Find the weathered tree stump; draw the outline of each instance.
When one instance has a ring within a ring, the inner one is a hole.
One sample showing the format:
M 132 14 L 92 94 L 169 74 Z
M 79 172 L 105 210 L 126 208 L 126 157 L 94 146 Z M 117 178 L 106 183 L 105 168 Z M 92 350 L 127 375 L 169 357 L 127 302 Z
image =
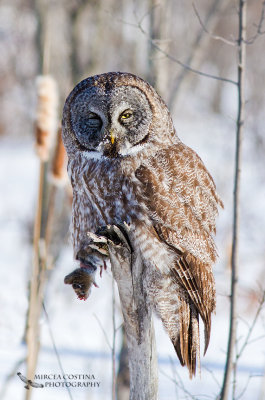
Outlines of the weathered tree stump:
M 120 241 L 108 240 L 109 253 L 113 276 L 117 283 L 122 311 L 124 320 L 124 327 L 127 339 L 129 358 L 130 382 L 130 400 L 157 400 L 158 396 L 158 384 L 157 361 L 155 338 L 152 317 L 152 311 L 146 300 L 146 295 L 144 285 L 144 267 L 139 253 L 131 248 L 130 243 L 130 230 L 125 224 L 119 227 L 115 226 L 107 227 L 106 233 L 100 232 L 106 237 L 116 236 Z

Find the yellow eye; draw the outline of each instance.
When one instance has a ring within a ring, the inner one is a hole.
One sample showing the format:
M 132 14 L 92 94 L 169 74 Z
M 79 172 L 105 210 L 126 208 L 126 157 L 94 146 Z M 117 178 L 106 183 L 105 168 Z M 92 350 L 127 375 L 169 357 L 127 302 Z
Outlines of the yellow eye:
M 130 111 L 126 111 L 121 115 L 121 119 L 127 119 L 131 117 L 132 116 L 132 112 Z

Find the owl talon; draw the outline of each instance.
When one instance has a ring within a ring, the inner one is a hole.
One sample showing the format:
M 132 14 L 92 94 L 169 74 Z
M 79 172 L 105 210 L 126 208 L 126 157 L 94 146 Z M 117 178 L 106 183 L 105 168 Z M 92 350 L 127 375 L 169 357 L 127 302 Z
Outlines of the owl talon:
M 95 234 L 92 232 L 88 232 L 87 235 L 94 243 L 103 243 L 107 244 L 107 239 L 103 236 L 100 234 L 100 230 L 95 233 L 97 234 Z
M 107 239 L 104 237 L 100 235 L 92 233 L 93 232 L 88 232 L 87 235 L 90 240 L 90 241 L 87 246 L 92 250 L 96 250 L 96 252 L 100 253 L 101 256 L 109 257 L 108 250 Z
M 117 246 L 121 245 L 126 246 L 132 253 L 132 248 L 131 248 L 127 232 L 129 228 L 127 224 L 117 224 L 115 225 L 110 225 L 104 226 L 99 228 L 96 233 L 99 235 L 104 237 L 110 242 Z
M 101 236 L 105 238 L 106 241 L 110 241 L 117 245 L 119 245 L 121 241 L 120 240 L 120 239 L 114 230 L 112 225 L 106 225 L 108 226 L 103 226 L 98 229 L 96 233 Z

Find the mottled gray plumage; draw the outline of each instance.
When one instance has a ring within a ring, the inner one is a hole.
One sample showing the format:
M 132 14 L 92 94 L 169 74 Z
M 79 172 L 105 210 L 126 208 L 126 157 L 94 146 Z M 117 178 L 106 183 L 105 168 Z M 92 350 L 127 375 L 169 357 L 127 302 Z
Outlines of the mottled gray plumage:
M 161 318 L 174 346 L 182 365 L 188 365 L 191 377 L 196 371 L 196 360 L 199 361 L 199 314 L 205 324 L 205 352 L 209 343 L 211 324 L 211 314 L 215 307 L 215 289 L 212 266 L 217 256 L 213 239 L 218 205 L 222 204 L 217 194 L 213 180 L 196 153 L 181 142 L 176 133 L 168 110 L 162 99 L 149 84 L 134 75 L 126 73 L 107 73 L 85 79 L 77 85 L 66 100 L 63 115 L 63 139 L 69 158 L 68 170 L 73 190 L 72 234 L 75 257 L 83 263 L 101 264 L 106 255 L 89 247 L 88 231 L 96 233 L 99 227 L 109 224 L 120 224 L 124 222 L 130 225 L 133 249 L 140 252 L 145 268 L 144 284 L 147 292 L 147 299 Z M 80 251 L 87 256 L 80 257 Z

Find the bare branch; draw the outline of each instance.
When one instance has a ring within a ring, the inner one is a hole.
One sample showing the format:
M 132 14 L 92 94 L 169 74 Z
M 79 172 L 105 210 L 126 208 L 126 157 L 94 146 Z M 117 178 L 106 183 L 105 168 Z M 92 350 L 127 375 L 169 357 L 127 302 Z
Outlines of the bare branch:
M 171 356 L 170 358 L 170 361 L 172 373 L 173 379 L 177 382 L 176 368 L 173 360 Z M 178 385 L 175 384 L 176 396 L 177 400 L 179 398 L 178 391 Z
M 202 365 L 202 368 L 206 370 L 211 376 L 213 380 L 217 385 L 220 389 L 221 387 L 221 386 L 214 373 L 211 369 L 204 365 Z
M 152 44 L 156 50 L 162 54 L 167 58 L 172 61 L 176 63 L 185 69 L 198 75 L 217 80 L 233 84 L 233 85 L 237 85 L 237 82 L 231 79 L 227 78 L 221 77 L 203 72 L 199 70 L 195 69 L 191 67 L 187 64 L 181 61 L 167 52 L 165 51 L 157 45 L 157 40 L 152 39 L 145 30 L 142 25 L 142 22 L 140 22 L 144 19 L 142 17 L 136 24 L 130 23 L 125 21 L 121 19 L 117 20 L 120 22 L 139 29 L 143 35 L 147 37 L 148 42 Z M 149 12 L 150 14 L 150 9 Z
M 178 380 L 174 378 L 173 378 L 162 370 L 160 368 L 159 372 L 166 377 L 172 382 L 187 395 L 189 399 L 196 400 L 197 400 L 197 396 L 193 395 L 186 389 L 184 384 L 183 384 L 182 380 L 177 372 L 176 367 L 175 369 L 175 373 L 177 376 Z M 170 360 L 171 362 L 171 357 Z
M 262 4 L 261 15 L 260 14 L 260 19 L 258 23 L 259 24 L 254 24 L 254 25 L 257 29 L 255 34 L 250 38 L 245 40 L 245 43 L 248 44 L 253 44 L 258 37 L 265 34 L 265 30 L 262 30 L 264 21 L 265 19 L 265 0 L 264 0 Z
M 259 336 L 253 339 L 248 341 L 248 345 L 249 345 L 258 341 L 265 339 L 265 334 L 260 336 Z
M 101 323 L 99 319 L 96 314 L 93 313 L 93 315 L 96 319 L 103 333 L 107 344 L 112 351 L 112 347 L 108 339 L 108 336 L 104 329 L 104 328 Z
M 262 377 L 262 375 L 249 375 L 246 383 L 240 394 L 236 397 L 236 400 L 238 400 L 243 397 L 249 385 L 250 380 L 253 378 L 260 377 Z
M 182 68 L 180 72 L 173 81 L 168 100 L 168 105 L 170 109 L 172 109 L 179 93 L 181 85 L 183 84 L 184 80 L 188 75 L 189 70 Z M 198 52 L 203 44 L 203 43 L 208 36 L 204 35 L 204 30 L 201 28 L 197 34 L 189 52 L 186 57 L 184 63 L 190 66 L 194 61 Z M 218 13 L 217 13 L 220 6 L 224 9 L 228 4 L 228 0 L 214 0 L 210 4 L 205 17 L 205 25 L 213 26 L 215 24 Z
M 241 347 L 240 351 L 238 352 L 236 356 L 236 360 L 238 360 L 241 356 L 246 347 L 250 342 L 250 337 L 253 331 L 260 314 L 265 302 L 265 290 L 260 300 L 260 302 L 255 315 L 248 331 L 248 333 L 242 346 Z
M 227 78 L 221 77 L 203 72 L 199 70 L 193 68 L 179 60 L 162 49 L 157 45 L 155 40 L 151 39 L 140 23 L 138 23 L 137 26 L 142 33 L 146 36 L 148 41 L 154 46 L 154 48 L 170 60 L 174 62 L 189 71 L 198 74 L 198 75 L 225 82 L 230 83 L 237 86 L 237 82 Z
M 236 391 L 237 375 L 238 361 L 244 351 L 246 347 L 246 346 L 250 344 L 250 337 L 253 331 L 259 316 L 264 304 L 265 300 L 265 291 L 263 291 L 259 304 L 259 306 L 252 322 L 250 325 L 246 323 L 247 322 L 242 319 L 242 320 L 249 328 L 243 344 L 240 350 L 238 350 L 238 346 L 240 338 L 236 338 L 235 345 L 236 352 L 235 359 L 233 365 L 233 372 L 232 393 L 232 398 L 236 400 Z M 249 378 L 248 381 L 243 392 L 244 394 L 246 390 L 249 382 Z M 242 397 L 241 394 L 238 398 Z M 237 323 L 238 321 L 239 317 L 238 319 L 237 317 Z
M 2 385 L 2 387 L 0 391 L 0 398 L 3 399 L 5 398 L 5 395 L 9 384 L 11 379 L 17 374 L 17 372 L 22 364 L 25 363 L 26 359 L 27 358 L 23 358 L 23 359 L 18 360 L 14 365 L 11 371 L 10 372 L 6 377 Z
M 160 369 L 159 368 L 159 372 L 167 378 L 176 385 L 176 387 L 180 389 L 184 394 L 188 396 L 187 398 L 189 399 L 198 400 L 198 395 L 194 395 L 189 391 L 187 390 L 183 381 L 178 373 L 173 360 L 172 357 L 169 357 L 170 363 L 172 367 L 173 374 L 176 375 L 176 378 L 173 378 L 162 370 Z M 211 373 L 215 382 L 220 386 L 219 382 L 216 379 L 211 371 L 205 367 L 204 368 Z M 210 399 L 213 397 L 212 396 L 204 394 L 200 394 L 200 398 L 202 395 L 204 398 L 208 398 Z
M 206 27 L 202 21 L 202 20 L 196 7 L 194 1 L 192 4 L 195 14 L 196 15 L 201 26 L 205 33 L 207 33 L 212 39 L 221 41 L 226 44 L 229 45 L 234 46 L 236 45 L 236 41 L 231 41 L 221 36 L 215 35 L 208 31 Z
M 65 373 L 63 368 L 60 356 L 56 345 L 55 340 L 51 326 L 49 316 L 45 306 L 44 302 L 43 300 L 42 305 L 44 311 L 47 322 L 49 332 L 53 347 L 58 363 L 58 364 L 64 380 L 66 384 L 67 382 L 67 381 L 65 377 Z M 66 385 L 66 389 L 68 393 L 70 400 L 73 400 L 72 394 L 68 385 Z
M 122 322 L 116 329 L 115 331 L 117 332 L 123 327 L 124 323 Z
M 147 12 L 143 14 L 143 15 L 140 19 L 138 23 L 138 24 L 142 25 L 143 22 L 146 17 L 150 15 L 150 13 L 152 13 L 156 8 L 160 6 L 160 4 L 153 4 L 148 10 Z M 134 9 L 134 15 L 136 20 L 137 20 L 136 9 Z

